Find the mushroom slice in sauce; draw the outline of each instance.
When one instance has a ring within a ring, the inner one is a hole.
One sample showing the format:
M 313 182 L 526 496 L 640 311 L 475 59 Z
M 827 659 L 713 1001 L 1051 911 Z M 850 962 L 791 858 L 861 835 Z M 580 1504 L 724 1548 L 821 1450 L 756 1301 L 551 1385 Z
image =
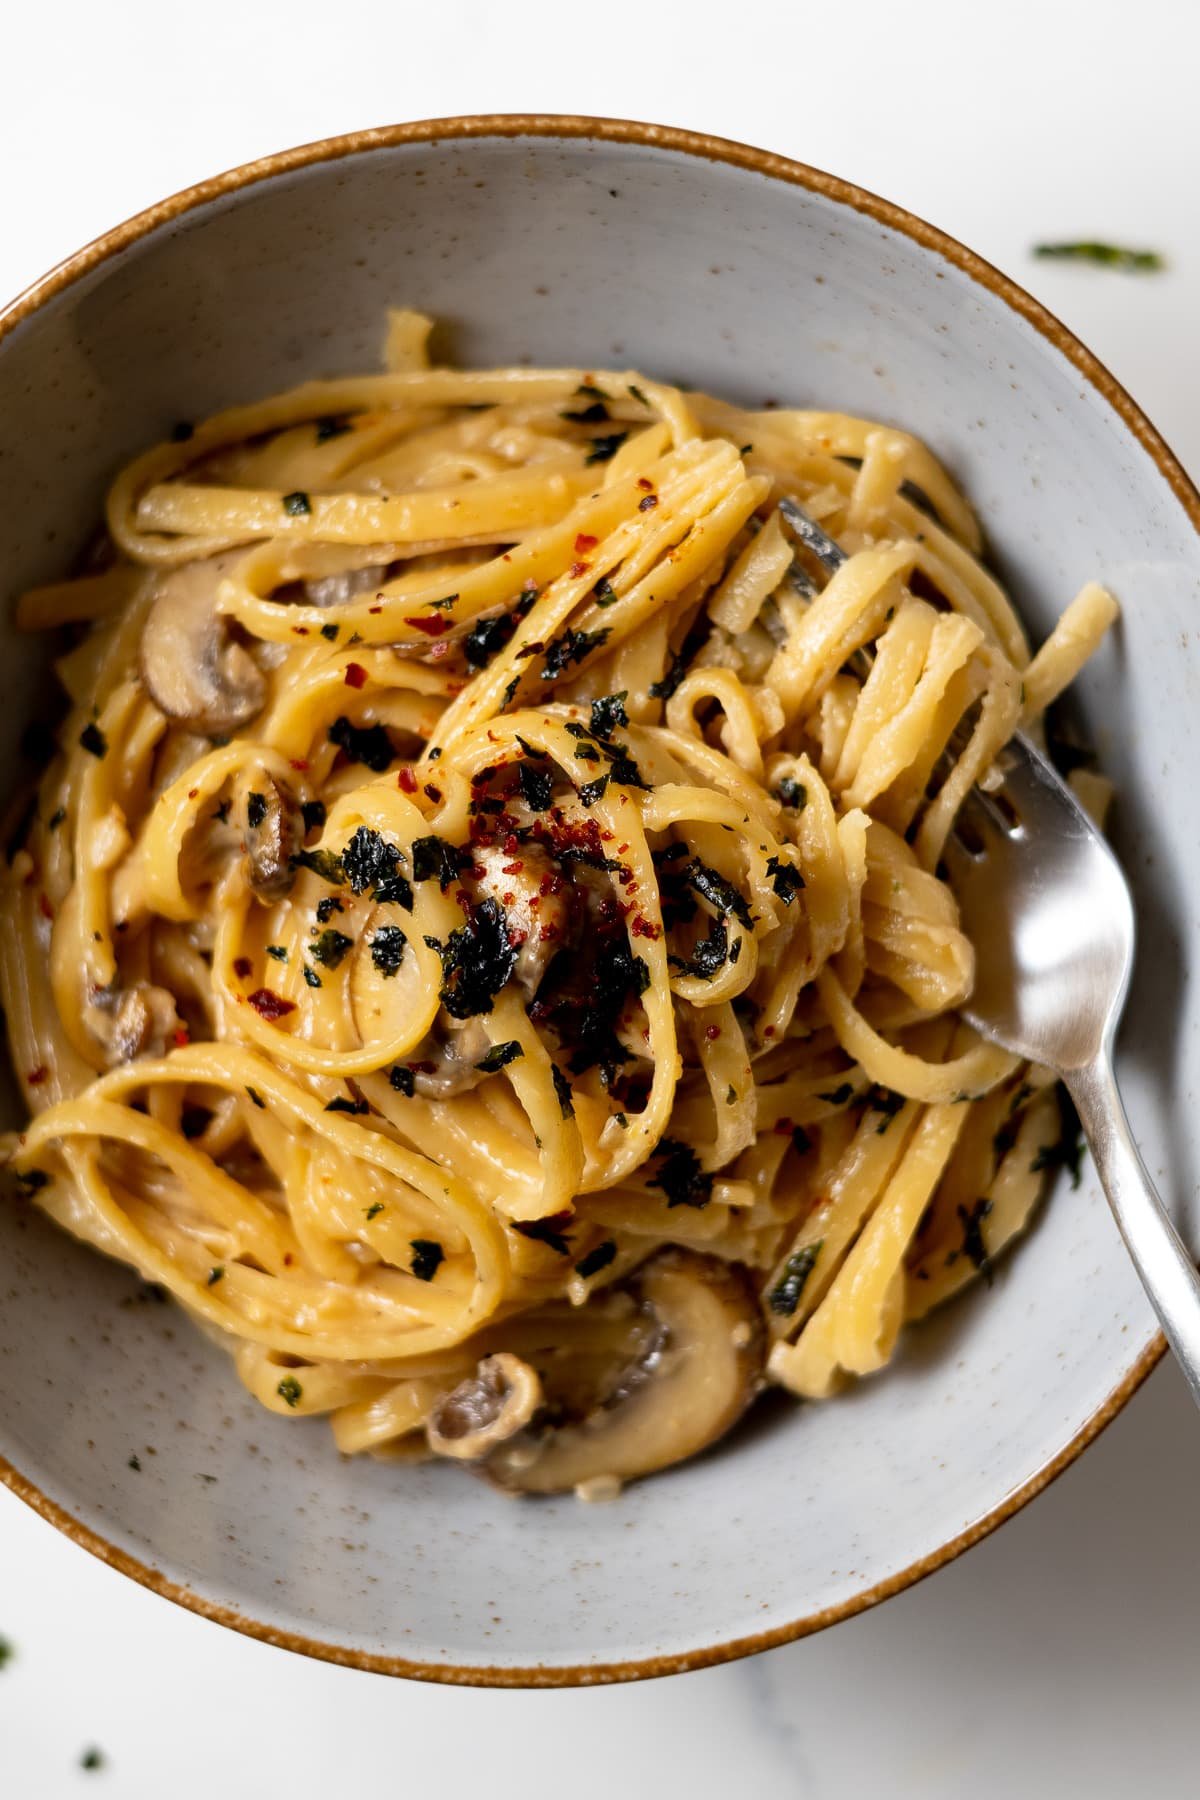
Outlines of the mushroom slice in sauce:
M 228 621 L 216 611 L 216 591 L 230 564 L 230 557 L 223 556 L 182 565 L 161 578 L 143 630 L 140 651 L 141 678 L 155 703 L 169 718 L 183 721 L 208 734 L 234 729 L 247 724 L 263 707 L 266 691 L 263 675 L 247 649 L 232 638 Z
M 145 1054 L 157 1057 L 165 1054 L 167 1046 L 181 1025 L 173 996 L 162 988 L 146 984 L 140 984 L 127 988 L 115 987 L 93 990 L 87 1005 L 87 1025 L 103 1049 L 106 1067 L 114 1068 Z
M 542 1387 L 536 1371 L 515 1355 L 501 1351 L 479 1362 L 475 1374 L 462 1382 L 440 1401 L 427 1422 L 426 1433 L 430 1448 L 438 1455 L 472 1461 L 482 1460 L 526 1426 L 542 1403 Z
M 486 1474 L 497 1484 L 516 1493 L 554 1493 L 629 1481 L 693 1456 L 717 1440 L 737 1421 L 762 1384 L 765 1336 L 758 1299 L 744 1271 L 717 1258 L 675 1248 L 656 1255 L 626 1285 L 653 1323 L 636 1358 L 621 1371 L 604 1399 L 579 1420 L 539 1430 L 536 1426 L 507 1441 L 487 1457 Z
M 282 899 L 291 889 L 296 878 L 292 860 L 303 841 L 304 829 L 300 808 L 289 787 L 269 776 L 265 776 L 246 797 L 245 851 L 248 883 L 256 897 L 267 903 Z

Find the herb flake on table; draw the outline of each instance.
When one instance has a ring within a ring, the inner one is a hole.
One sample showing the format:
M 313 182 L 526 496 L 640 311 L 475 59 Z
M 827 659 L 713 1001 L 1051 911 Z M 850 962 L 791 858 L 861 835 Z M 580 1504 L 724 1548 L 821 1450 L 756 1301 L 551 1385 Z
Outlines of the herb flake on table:
M 1137 273 L 1161 273 L 1167 266 L 1165 256 L 1154 250 L 1129 248 L 1098 240 L 1077 240 L 1061 242 L 1039 243 L 1033 247 L 1033 255 L 1040 260 L 1072 261 Z

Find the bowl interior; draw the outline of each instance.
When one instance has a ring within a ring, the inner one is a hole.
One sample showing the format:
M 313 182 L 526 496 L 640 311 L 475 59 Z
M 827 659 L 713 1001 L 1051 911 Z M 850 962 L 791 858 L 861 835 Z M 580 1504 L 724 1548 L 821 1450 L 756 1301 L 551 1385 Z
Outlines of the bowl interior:
M 396 142 L 277 174 L 171 218 L 48 297 L 0 340 L 0 565 L 6 597 L 65 568 L 89 536 L 106 483 L 123 459 L 180 420 L 317 375 L 377 367 L 386 304 L 414 304 L 445 320 L 444 349 L 459 361 L 631 365 L 756 404 L 772 399 L 854 410 L 913 428 L 950 464 L 981 510 L 997 560 L 1036 638 L 1088 576 L 1111 584 L 1126 609 L 1123 629 L 1081 681 L 1081 711 L 1119 790 L 1115 833 L 1137 892 L 1143 947 L 1120 1060 L 1136 1131 L 1169 1203 L 1193 1191 L 1193 1151 L 1162 1097 L 1192 1094 L 1200 1071 L 1196 1004 L 1182 973 L 1200 953 L 1198 913 L 1182 901 L 1199 860 L 1200 796 L 1180 722 L 1195 703 L 1200 664 L 1193 647 L 1200 549 L 1184 504 L 1130 427 L 1062 350 L 949 256 L 831 193 L 670 144 L 499 131 L 484 136 Z M 273 1633 L 428 1671 L 589 1678 L 616 1664 L 657 1666 L 846 1610 L 1003 1508 L 1079 1434 L 1147 1352 L 1153 1321 L 1089 1170 L 1078 1190 L 1063 1185 L 997 1278 L 907 1337 L 892 1368 L 829 1406 L 770 1405 L 717 1453 L 602 1505 L 508 1501 L 448 1470 L 339 1460 L 323 1425 L 276 1421 L 243 1395 L 230 1366 L 172 1310 L 145 1300 L 133 1275 L 72 1244 L 21 1205 L 0 1203 L 0 1452 L 47 1500 L 130 1559 Z M 9 636 L 1 671 L 3 767 L 17 780 L 20 727 L 45 706 L 44 647 Z

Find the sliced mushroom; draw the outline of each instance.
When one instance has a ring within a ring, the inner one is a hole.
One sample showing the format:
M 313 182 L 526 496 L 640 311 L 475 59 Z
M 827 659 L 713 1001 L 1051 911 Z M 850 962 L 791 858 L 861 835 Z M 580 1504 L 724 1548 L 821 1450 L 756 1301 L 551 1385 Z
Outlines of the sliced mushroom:
M 165 714 L 210 734 L 243 726 L 263 708 L 266 690 L 263 675 L 247 649 L 231 637 L 229 621 L 216 611 L 216 590 L 231 561 L 224 556 L 182 565 L 161 578 L 143 630 L 140 652 L 141 676 L 153 700 Z
M 344 605 L 363 593 L 376 589 L 386 580 L 389 564 L 379 563 L 356 569 L 343 570 L 335 574 L 307 579 L 303 584 L 305 598 L 308 603 L 323 608 Z
M 484 1073 L 476 1067 L 492 1045 L 479 1019 L 473 1018 L 461 1023 L 452 1021 L 446 1034 L 433 1033 L 413 1053 L 413 1063 L 433 1066 L 414 1069 L 414 1090 L 426 1098 L 440 1100 L 468 1091 L 484 1080 Z
M 527 1426 L 542 1402 L 542 1386 L 536 1371 L 515 1355 L 501 1351 L 479 1362 L 475 1375 L 463 1381 L 436 1406 L 427 1423 L 426 1434 L 430 1448 L 437 1455 L 478 1462 Z
M 485 1473 L 499 1485 L 517 1493 L 558 1493 L 589 1484 L 632 1480 L 693 1456 L 717 1440 L 737 1421 L 762 1384 L 765 1334 L 757 1296 L 745 1272 L 712 1256 L 671 1248 L 648 1261 L 627 1286 L 653 1323 L 635 1360 L 619 1372 L 605 1397 L 580 1419 L 539 1429 L 535 1424 L 488 1455 Z
M 514 854 L 492 846 L 473 849 L 472 887 L 477 898 L 494 898 L 505 908 L 510 930 L 522 936 L 513 978 L 530 998 L 536 993 L 551 957 L 562 944 L 568 929 L 571 903 L 570 882 L 552 879 L 559 873 L 548 855 L 530 843 L 523 843 Z
M 142 1055 L 163 1056 L 167 1045 L 181 1025 L 173 996 L 164 989 L 147 984 L 138 984 L 129 988 L 113 987 L 93 990 L 87 1003 L 86 1016 L 89 1029 L 103 1049 L 106 1066 L 110 1068 L 129 1062 Z
M 246 796 L 245 850 L 248 882 L 255 896 L 267 904 L 283 898 L 293 886 L 296 872 L 292 860 L 303 841 L 304 829 L 300 806 L 289 787 L 266 775 Z

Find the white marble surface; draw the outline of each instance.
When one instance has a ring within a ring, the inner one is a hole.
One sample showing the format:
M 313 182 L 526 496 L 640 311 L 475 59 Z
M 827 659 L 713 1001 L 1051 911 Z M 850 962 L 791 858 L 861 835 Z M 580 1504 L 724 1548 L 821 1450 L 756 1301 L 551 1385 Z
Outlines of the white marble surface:
M 1193 339 L 1200 303 L 1200 246 L 1193 195 L 1200 131 L 1193 93 L 1200 13 L 1190 0 L 1016 0 L 988 9 L 952 0 L 862 0 L 852 9 L 804 0 L 764 0 L 738 14 L 707 0 L 613 0 L 584 14 L 557 0 L 442 0 L 436 10 L 377 0 L 209 0 L 203 9 L 54 0 L 6 18 L 0 115 L 0 294 L 8 295 L 116 219 L 213 170 L 296 141 L 393 119 L 477 110 L 579 111 L 666 120 L 761 143 L 836 171 L 924 213 L 1017 276 L 1073 326 L 1139 398 L 1193 471 L 1200 473 Z M 520 1695 L 422 1688 L 305 1662 L 193 1618 L 109 1572 L 0 1491 L 0 1630 L 17 1652 L 0 1676 L 0 1793 L 10 1800 L 55 1800 L 95 1786 L 124 1800 L 285 1794 L 295 1800 L 366 1791 L 464 1799 L 484 1781 L 497 1800 L 686 1792 L 701 1800 L 739 1788 L 831 1800 L 870 1792 L 899 1800 L 1007 1800 L 1008 1795 L 1183 1800 L 1199 1792 L 1194 1732 L 1200 1581 L 1193 1522 L 1200 1483 L 1200 1427 L 1175 1371 L 1164 1367 L 1099 1443 L 1032 1508 L 960 1562 L 876 1612 L 752 1662 L 634 1688 Z M 1032 262 L 1033 240 L 1095 234 L 1166 250 L 1171 272 L 1143 279 Z M 94 1774 L 78 1766 L 91 1744 L 106 1758 Z

